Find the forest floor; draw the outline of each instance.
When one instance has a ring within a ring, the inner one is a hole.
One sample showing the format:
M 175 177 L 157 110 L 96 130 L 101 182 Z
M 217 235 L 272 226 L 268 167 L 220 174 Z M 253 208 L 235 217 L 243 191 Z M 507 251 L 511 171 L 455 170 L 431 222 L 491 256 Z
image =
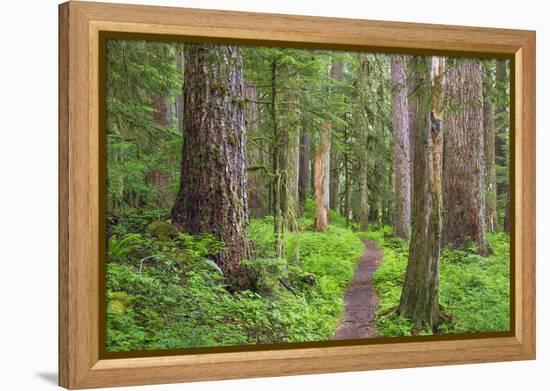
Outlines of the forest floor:
M 363 239 L 365 247 L 362 257 L 357 265 L 354 277 L 348 288 L 344 299 L 345 307 L 345 311 L 344 316 L 337 330 L 333 339 L 337 340 L 371 338 L 378 336 L 378 331 L 375 324 L 375 316 L 378 305 L 378 296 L 374 288 L 372 279 L 374 273 L 382 261 L 382 252 L 378 246 L 372 241 L 368 239 Z

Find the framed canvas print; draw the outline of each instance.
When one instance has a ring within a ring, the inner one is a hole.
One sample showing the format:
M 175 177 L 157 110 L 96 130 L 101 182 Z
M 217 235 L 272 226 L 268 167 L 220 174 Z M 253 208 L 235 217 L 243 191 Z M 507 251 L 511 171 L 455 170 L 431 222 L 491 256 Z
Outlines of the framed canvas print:
M 529 359 L 535 359 L 535 32 L 527 31 L 110 4 L 71 1 L 60 5 L 60 125 L 60 307 L 59 381 L 68 389 Z

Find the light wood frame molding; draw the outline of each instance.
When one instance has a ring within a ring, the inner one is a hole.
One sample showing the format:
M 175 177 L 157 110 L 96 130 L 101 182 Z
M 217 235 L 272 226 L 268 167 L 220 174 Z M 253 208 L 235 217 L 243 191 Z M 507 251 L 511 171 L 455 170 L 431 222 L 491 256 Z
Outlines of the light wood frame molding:
M 59 325 L 59 384 L 70 389 L 302 374 L 532 359 L 535 355 L 535 55 L 535 32 L 531 31 L 282 15 L 70 1 L 59 6 Z M 99 39 L 101 31 L 153 34 L 210 39 L 215 42 L 231 42 L 356 50 L 453 54 L 511 58 L 512 101 L 511 120 L 513 147 L 511 166 L 514 199 L 511 254 L 514 258 L 512 290 L 515 294 L 512 303 L 514 327 L 509 336 L 496 338 L 395 342 L 375 344 L 196 354 L 131 358 L 101 358 L 99 350 L 99 292 L 100 220 L 98 212 L 100 206 L 101 148 L 99 102 Z

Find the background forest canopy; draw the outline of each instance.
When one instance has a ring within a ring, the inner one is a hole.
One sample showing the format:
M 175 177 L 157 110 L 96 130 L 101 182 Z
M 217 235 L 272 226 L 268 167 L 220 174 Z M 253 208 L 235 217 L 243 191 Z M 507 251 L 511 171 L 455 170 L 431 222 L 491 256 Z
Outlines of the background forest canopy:
M 507 60 L 395 55 L 355 52 L 121 40 L 109 40 L 107 54 L 107 350 L 118 351 L 329 340 L 333 337 L 344 312 L 344 296 L 364 248 L 363 239 L 373 240 L 383 251 L 383 260 L 372 278 L 380 301 L 374 318 L 379 336 L 506 331 L 509 327 L 509 74 Z

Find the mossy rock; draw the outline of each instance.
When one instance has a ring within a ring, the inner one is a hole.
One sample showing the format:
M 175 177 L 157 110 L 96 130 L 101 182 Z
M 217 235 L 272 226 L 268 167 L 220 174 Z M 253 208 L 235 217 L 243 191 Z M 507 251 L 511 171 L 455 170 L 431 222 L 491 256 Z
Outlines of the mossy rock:
M 304 271 L 301 267 L 293 266 L 289 266 L 288 270 L 292 281 L 294 284 L 298 284 L 300 285 L 305 284 L 311 286 L 317 285 L 317 276 L 312 273 Z
M 156 220 L 149 224 L 146 229 L 148 235 L 160 241 L 168 241 L 174 238 L 176 234 L 176 231 L 172 224 L 168 221 Z
M 110 300 L 107 307 L 108 312 L 112 313 L 112 314 L 120 316 L 124 316 L 126 312 L 126 306 L 121 302 L 117 300 Z
M 126 292 L 112 292 L 108 294 L 109 300 L 107 306 L 107 311 L 113 314 L 120 316 L 124 316 L 131 302 L 130 298 Z
M 316 285 L 317 281 L 317 278 L 314 274 L 310 273 L 303 273 L 301 276 L 301 280 L 307 284 L 310 285 Z

